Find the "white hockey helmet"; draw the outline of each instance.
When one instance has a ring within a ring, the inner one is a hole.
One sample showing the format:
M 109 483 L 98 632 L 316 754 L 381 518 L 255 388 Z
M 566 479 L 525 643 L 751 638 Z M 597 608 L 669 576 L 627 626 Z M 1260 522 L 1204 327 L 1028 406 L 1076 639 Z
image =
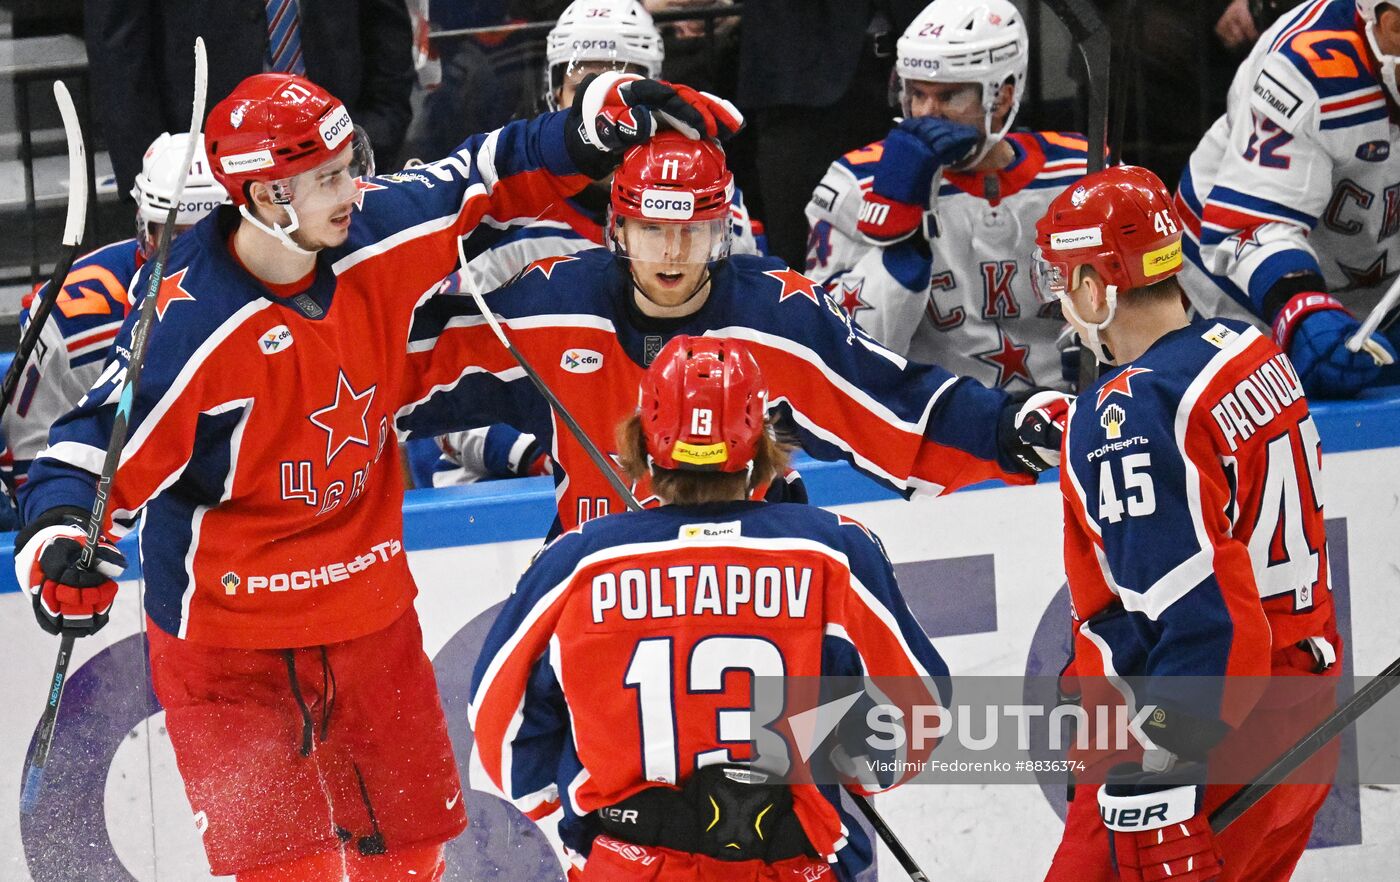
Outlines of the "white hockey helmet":
M 1028 65 L 1029 38 L 1019 10 L 1008 0 L 935 0 L 918 15 L 897 42 L 895 71 L 904 115 L 910 115 L 904 82 L 975 83 L 981 85 L 985 138 L 978 152 L 963 165 L 975 165 L 1009 131 L 1023 96 Z M 1013 82 L 1012 104 L 1003 125 L 996 131 L 992 130 L 994 111 L 1001 86 L 1009 79 Z
M 558 109 L 555 93 L 562 85 L 566 74 L 574 65 L 586 62 L 600 62 L 613 65 L 619 69 L 626 65 L 634 66 L 647 77 L 654 78 L 659 75 L 664 55 L 662 37 L 651 16 L 638 0 L 574 0 L 564 11 L 546 38 L 546 65 L 544 75 L 544 99 L 549 109 Z
M 188 133 L 162 133 L 147 149 L 131 193 L 137 204 L 136 224 L 138 242 L 143 253 L 148 257 L 156 244 L 151 229 L 152 224 L 164 224 L 168 217 L 189 137 Z M 211 173 L 201 134 L 176 214 L 176 226 L 182 228 L 195 224 L 221 204 L 229 202 L 227 193 Z
M 1397 84 L 1396 68 L 1400 61 L 1400 56 L 1390 55 L 1383 53 L 1375 36 L 1375 27 L 1381 6 L 1389 6 L 1400 12 L 1400 3 L 1395 0 L 1357 0 L 1357 11 L 1363 22 L 1363 29 L 1371 50 L 1379 62 L 1381 78 L 1392 99 L 1400 102 L 1400 88 Z

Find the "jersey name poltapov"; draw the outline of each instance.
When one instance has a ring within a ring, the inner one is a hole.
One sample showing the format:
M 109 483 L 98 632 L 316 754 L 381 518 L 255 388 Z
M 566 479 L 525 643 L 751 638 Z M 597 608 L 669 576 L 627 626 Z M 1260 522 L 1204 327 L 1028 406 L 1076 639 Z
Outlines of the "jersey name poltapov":
M 811 568 L 765 566 L 754 568 L 734 564 L 724 565 L 705 564 L 646 568 L 632 568 L 598 574 L 592 579 L 591 598 L 594 623 L 602 623 L 606 612 L 617 611 L 624 620 L 652 619 L 704 614 L 732 616 L 747 608 L 760 618 L 803 617 L 806 611 L 812 574 Z
M 1286 356 L 1280 353 L 1263 364 L 1224 395 L 1210 410 L 1231 450 L 1237 449 L 1239 442 L 1245 440 L 1271 422 L 1290 405 L 1303 397 L 1303 388 L 1294 368 Z

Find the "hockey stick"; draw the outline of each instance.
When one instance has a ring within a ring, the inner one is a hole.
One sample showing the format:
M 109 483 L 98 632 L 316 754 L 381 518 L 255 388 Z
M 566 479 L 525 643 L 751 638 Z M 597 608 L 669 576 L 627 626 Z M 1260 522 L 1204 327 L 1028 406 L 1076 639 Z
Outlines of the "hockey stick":
M 1358 331 L 1345 343 L 1346 348 L 1353 353 L 1359 352 L 1364 346 L 1373 356 L 1386 353 L 1374 344 L 1367 346 L 1369 337 L 1376 331 L 1385 315 L 1400 301 L 1400 276 L 1398 276 L 1382 298 L 1370 312 Z M 1389 363 L 1388 359 L 1383 363 Z
M 487 323 L 497 338 L 519 365 L 556 414 L 563 422 L 629 509 L 637 512 L 642 509 L 628 487 L 600 451 L 526 358 L 509 340 L 494 314 L 486 304 L 473 270 L 465 256 L 461 238 L 458 247 L 463 282 Z
M 69 164 L 67 212 L 60 254 L 41 296 L 32 306 L 29 321 L 9 367 L 0 383 L 0 413 L 8 409 L 29 360 L 76 257 L 84 234 L 88 204 L 88 188 L 83 133 L 71 95 L 61 80 L 55 80 L 53 88 L 65 131 Z
M 203 39 L 197 37 L 195 43 L 195 82 L 190 135 L 166 220 L 161 232 L 146 291 L 133 326 L 128 367 L 121 387 L 110 439 L 96 487 L 96 493 L 86 532 L 86 541 L 76 565 L 81 569 L 92 570 L 107 511 L 111 485 L 126 441 L 135 391 L 145 359 L 148 341 L 180 201 L 201 132 L 207 88 L 207 63 Z M 42 785 L 75 638 L 71 632 L 64 632 L 56 662 L 48 702 L 40 722 L 37 744 L 25 775 L 21 796 L 21 813 L 29 814 L 37 803 Z
M 1087 174 L 1103 170 L 1105 163 L 1104 151 L 1107 146 L 1111 56 L 1111 35 L 1101 16 L 1086 0 L 1043 0 L 1068 30 L 1079 52 L 1085 75 L 1086 104 Z M 1098 359 L 1081 345 L 1077 389 L 1081 393 L 1091 387 L 1098 377 Z
M 1233 794 L 1212 813 L 1210 820 L 1212 832 L 1218 834 L 1236 820 L 1345 729 L 1400 684 L 1400 657 L 1335 709 L 1332 713 L 1269 766 L 1252 782 Z
M 462 239 L 458 244 L 463 283 L 497 338 L 512 356 L 559 417 L 631 511 L 641 511 L 642 507 L 631 491 L 609 464 L 605 456 L 588 436 L 522 353 L 513 346 L 487 304 L 463 251 Z M 914 882 L 927 882 L 928 878 L 923 872 L 868 799 L 860 794 L 847 791 L 872 826 Z

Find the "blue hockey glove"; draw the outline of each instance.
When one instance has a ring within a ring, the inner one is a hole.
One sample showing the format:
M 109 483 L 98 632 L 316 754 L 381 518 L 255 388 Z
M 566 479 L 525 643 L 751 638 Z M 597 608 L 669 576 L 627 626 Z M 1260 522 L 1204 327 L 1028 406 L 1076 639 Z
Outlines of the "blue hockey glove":
M 1273 323 L 1274 340 L 1289 356 L 1298 372 L 1307 395 L 1322 398 L 1340 398 L 1353 396 L 1363 388 L 1376 381 L 1383 366 L 1394 363 L 1397 354 L 1387 339 L 1374 333 L 1355 354 L 1346 348 L 1346 341 L 1359 330 L 1361 323 L 1335 298 L 1322 292 L 1302 292 L 1293 296 L 1279 312 Z
M 883 142 L 883 153 L 876 166 L 872 188 L 864 197 L 858 224 L 858 231 L 877 244 L 887 244 L 906 238 L 919 228 L 928 203 L 934 178 L 939 168 L 956 164 L 976 150 L 981 134 L 973 127 L 934 117 L 907 118 L 893 129 Z

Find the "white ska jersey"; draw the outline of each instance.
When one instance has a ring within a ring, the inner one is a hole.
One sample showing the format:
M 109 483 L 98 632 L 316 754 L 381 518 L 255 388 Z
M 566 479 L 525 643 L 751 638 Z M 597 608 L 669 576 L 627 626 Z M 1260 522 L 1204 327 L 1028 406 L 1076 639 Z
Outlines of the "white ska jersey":
M 1268 317 L 1263 300 L 1278 280 L 1291 273 L 1312 272 L 1324 278 L 1328 290 L 1360 317 L 1375 305 L 1400 269 L 1400 138 L 1357 17 L 1353 0 L 1313 0 L 1283 18 L 1263 34 L 1233 80 L 1225 115 L 1216 121 L 1192 155 L 1178 190 L 1177 204 L 1187 228 L 1184 249 L 1191 264 L 1183 271 L 1183 282 L 1202 312 L 1241 315 L 1241 306 L 1255 322 Z
M 1057 303 L 1042 303 L 1031 286 L 1031 261 L 1035 248 L 1035 224 L 1055 196 L 1086 173 L 1087 142 L 1080 135 L 1045 132 L 1015 132 L 1006 139 L 1017 152 L 1012 165 L 991 176 L 945 173 L 935 201 L 936 230 L 926 249 L 912 238 L 881 248 L 856 232 L 863 194 L 869 190 L 884 146 L 877 142 L 834 161 L 806 207 L 810 230 L 806 268 L 809 275 L 825 284 L 862 326 L 882 344 L 913 360 L 932 363 L 989 385 L 1015 389 L 1031 386 L 1066 387 L 1057 342 L 1066 326 Z

